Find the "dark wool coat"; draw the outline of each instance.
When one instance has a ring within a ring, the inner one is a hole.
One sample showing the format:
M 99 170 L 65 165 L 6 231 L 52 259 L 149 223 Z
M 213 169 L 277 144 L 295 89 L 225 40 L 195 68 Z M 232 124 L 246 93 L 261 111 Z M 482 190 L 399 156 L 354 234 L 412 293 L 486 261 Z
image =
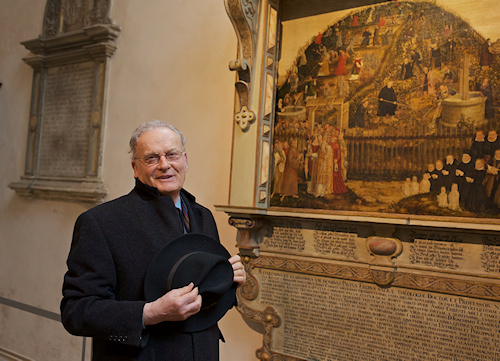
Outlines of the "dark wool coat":
M 66 330 L 75 335 L 93 337 L 93 360 L 173 360 L 177 361 L 218 360 L 218 345 L 221 335 L 217 325 L 198 333 L 178 333 L 170 331 L 167 322 L 143 329 L 142 316 L 145 302 L 143 285 L 146 272 L 154 256 L 170 241 L 183 233 L 180 217 L 171 197 L 160 195 L 159 191 L 136 180 L 136 187 L 127 195 L 95 207 L 82 214 L 76 221 L 71 248 L 67 261 L 68 269 L 64 279 L 61 307 L 62 321 Z M 205 234 L 219 241 L 216 224 L 210 211 L 195 202 L 195 197 L 182 189 L 181 196 L 187 207 L 191 225 L 191 232 Z

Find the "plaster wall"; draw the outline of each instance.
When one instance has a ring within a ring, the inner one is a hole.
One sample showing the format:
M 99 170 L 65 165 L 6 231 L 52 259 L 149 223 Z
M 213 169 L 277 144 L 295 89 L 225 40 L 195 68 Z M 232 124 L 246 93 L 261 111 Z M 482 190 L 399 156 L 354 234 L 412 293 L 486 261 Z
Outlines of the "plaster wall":
M 213 211 L 219 228 L 222 242 L 231 253 L 235 253 L 236 230 L 227 224 L 227 214 L 214 211 L 214 204 L 228 204 L 235 74 L 228 70 L 228 63 L 236 56 L 237 40 L 221 0 L 121 0 L 112 2 L 111 19 L 122 28 L 116 51 L 109 70 L 103 165 L 103 178 L 110 200 L 129 192 L 133 186 L 133 175 L 127 146 L 130 134 L 140 123 L 154 119 L 168 120 L 186 135 L 189 167 L 185 188 L 196 195 L 198 201 Z M 41 34 L 45 0 L 0 0 L 0 81 L 3 85 L 0 92 L 0 297 L 57 313 L 61 296 L 61 285 L 74 222 L 79 214 L 91 206 L 84 204 L 19 198 L 7 185 L 24 174 L 24 169 L 32 79 L 32 69 L 20 59 L 30 54 L 19 42 L 37 37 Z M 35 360 L 82 360 L 82 338 L 69 335 L 58 322 L 0 304 L 0 350 L 5 349 Z M 221 360 L 255 360 L 255 350 L 261 346 L 263 336 L 249 327 L 237 311 L 233 308 L 219 324 L 227 342 L 221 345 Z M 87 345 L 86 359 L 90 359 Z

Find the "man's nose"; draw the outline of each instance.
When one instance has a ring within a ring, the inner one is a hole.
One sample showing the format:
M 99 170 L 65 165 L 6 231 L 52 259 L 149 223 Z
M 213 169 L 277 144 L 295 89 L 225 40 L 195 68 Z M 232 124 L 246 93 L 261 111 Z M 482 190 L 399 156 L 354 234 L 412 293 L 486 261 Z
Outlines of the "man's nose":
M 170 163 L 167 159 L 165 154 L 162 154 L 160 157 L 157 168 L 163 169 L 167 169 L 170 168 L 171 164 Z

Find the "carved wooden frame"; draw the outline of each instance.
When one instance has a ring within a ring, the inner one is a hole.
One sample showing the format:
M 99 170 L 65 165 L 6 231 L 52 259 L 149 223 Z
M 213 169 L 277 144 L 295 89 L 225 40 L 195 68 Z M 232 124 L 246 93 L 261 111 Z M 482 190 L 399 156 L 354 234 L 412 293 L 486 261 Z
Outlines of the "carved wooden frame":
M 26 155 L 25 172 L 20 181 L 10 183 L 9 187 L 19 195 L 47 199 L 98 203 L 103 200 L 108 193 L 102 182 L 102 144 L 104 137 L 104 124 L 106 117 L 106 89 L 108 68 L 110 60 L 117 48 L 116 41 L 121 29 L 109 19 L 110 0 L 47 0 L 42 33 L 40 37 L 21 43 L 34 54 L 22 60 L 33 68 L 33 79 Z M 91 110 L 88 116 L 89 132 L 87 140 L 88 150 L 84 177 L 51 176 L 39 176 L 39 171 L 42 117 L 47 75 L 50 68 L 82 63 L 93 63 L 93 80 L 91 102 Z

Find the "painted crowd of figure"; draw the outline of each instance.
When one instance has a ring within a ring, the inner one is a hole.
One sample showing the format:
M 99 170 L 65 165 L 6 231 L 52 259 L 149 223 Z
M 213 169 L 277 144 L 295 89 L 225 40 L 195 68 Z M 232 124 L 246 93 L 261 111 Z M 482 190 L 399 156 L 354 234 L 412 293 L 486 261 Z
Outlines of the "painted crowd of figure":
M 396 7 L 392 4 L 364 9 L 337 22 L 315 36 L 297 51 L 297 58 L 286 72 L 285 82 L 278 88 L 274 151 L 275 169 L 272 195 L 279 194 L 281 202 L 288 196 L 298 198 L 298 184 L 303 184 L 308 194 L 318 197 L 348 193 L 346 186 L 348 148 L 344 137 L 363 136 L 366 128 L 383 131 L 384 126 L 398 127 L 413 122 L 416 128 L 424 123 L 431 131 L 437 126 L 444 100 L 458 93 L 459 73 L 465 55 L 471 61 L 469 90 L 479 92 L 485 99 L 484 123 L 477 125 L 486 128 L 488 136 L 485 140 L 484 130 L 479 130 L 471 148 L 463 151 L 460 160 L 449 154 L 444 154 L 422 174 L 406 179 L 403 187 L 404 197 L 430 192 L 436 195 L 439 207 L 476 213 L 500 214 L 500 151 L 495 128 L 496 116 L 494 87 L 497 81 L 493 66 L 500 51 L 500 40 L 492 44 L 491 38 L 486 40 L 460 18 L 429 3 L 396 2 Z M 292 106 L 307 109 L 306 114 L 314 113 L 314 121 L 279 118 Z M 348 103 L 351 108 L 347 124 L 340 122 L 344 114 L 334 113 L 332 104 Z
M 440 159 L 436 160 L 435 164 L 431 163 L 423 174 L 420 183 L 417 176 L 407 178 L 403 185 L 403 191 L 404 197 L 408 197 L 429 192 L 437 194 L 438 207 L 460 212 L 465 211 L 481 214 L 500 214 L 500 138 L 495 130 L 490 130 L 486 139 L 484 130 L 478 129 L 470 149 L 463 152 L 461 161 L 456 160 L 452 154 L 448 154 L 444 160 Z
M 343 131 L 337 129 L 330 125 L 318 124 L 310 136 L 306 121 L 300 122 L 291 119 L 289 122 L 283 121 L 275 128 L 274 159 L 275 165 L 272 196 L 279 195 L 281 200 L 288 196 L 298 198 L 298 183 L 306 183 L 306 192 L 315 197 L 323 197 L 334 194 L 343 194 L 349 192 L 344 183 L 347 175 L 346 163 L 347 149 Z

